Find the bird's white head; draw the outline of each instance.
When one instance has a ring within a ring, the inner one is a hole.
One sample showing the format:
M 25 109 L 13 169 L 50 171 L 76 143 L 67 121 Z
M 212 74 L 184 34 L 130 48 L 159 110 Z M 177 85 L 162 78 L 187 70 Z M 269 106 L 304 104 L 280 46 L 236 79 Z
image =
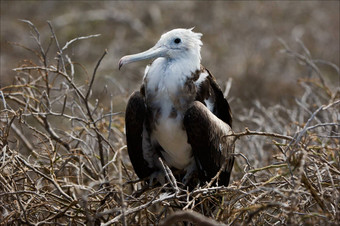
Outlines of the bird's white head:
M 193 65 L 194 69 L 200 69 L 200 62 L 201 58 L 200 51 L 202 44 L 201 38 L 202 34 L 193 32 L 193 28 L 187 29 L 178 28 L 163 34 L 160 39 L 155 46 L 146 51 L 137 54 L 129 55 L 122 57 L 119 62 L 119 69 L 124 65 L 129 63 L 146 59 L 153 59 L 161 57 L 165 58 L 169 61 L 176 62 L 188 63 Z

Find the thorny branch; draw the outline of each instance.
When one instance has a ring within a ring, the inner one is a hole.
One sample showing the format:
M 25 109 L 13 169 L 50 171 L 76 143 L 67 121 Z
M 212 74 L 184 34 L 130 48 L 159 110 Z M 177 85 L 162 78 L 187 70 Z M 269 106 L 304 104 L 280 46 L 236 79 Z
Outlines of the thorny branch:
M 235 137 L 235 140 L 238 139 L 243 136 L 253 135 L 257 135 L 262 136 L 273 137 L 288 140 L 293 140 L 293 137 L 285 135 L 274 133 L 265 132 L 255 131 L 251 131 L 247 128 L 246 127 L 244 132 L 237 133 L 233 133 L 229 135 L 225 135 L 225 137 L 227 137 L 231 136 Z

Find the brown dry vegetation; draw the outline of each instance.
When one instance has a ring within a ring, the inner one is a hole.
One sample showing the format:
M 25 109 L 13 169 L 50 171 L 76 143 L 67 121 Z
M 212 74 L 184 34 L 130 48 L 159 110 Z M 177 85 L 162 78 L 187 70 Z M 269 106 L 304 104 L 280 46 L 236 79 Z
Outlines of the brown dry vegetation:
M 62 11 L 69 3 L 39 2 L 42 16 L 51 16 L 51 22 L 39 20 L 34 24 L 29 21 L 10 20 L 18 9 L 2 3 L 2 23 L 1 34 L 2 38 L 1 65 L 0 112 L 0 224 L 7 225 L 83 224 L 94 225 L 140 225 L 176 223 L 182 225 L 183 220 L 203 225 L 274 225 L 335 225 L 340 223 L 340 122 L 339 60 L 339 22 L 333 22 L 338 17 L 337 4 L 325 6 L 318 3 L 295 3 L 294 8 L 286 3 L 252 4 L 234 3 L 204 3 L 184 2 L 178 11 L 178 5 L 168 3 L 146 4 L 100 3 L 95 10 L 92 3 L 84 3 L 61 14 L 50 13 Z M 143 50 L 152 45 L 163 31 L 176 27 L 194 26 L 204 34 L 203 63 L 215 74 L 229 99 L 235 117 L 236 158 L 231 184 L 227 187 L 207 185 L 189 191 L 171 179 L 165 186 L 148 188 L 136 176 L 128 159 L 125 143 L 123 112 L 128 95 L 140 85 L 143 64 L 133 64 L 119 75 L 112 63 L 112 57 L 119 59 L 122 55 Z M 90 32 L 96 27 L 111 27 L 114 41 L 109 44 L 110 35 L 104 32 Z M 303 39 L 287 44 L 284 40 L 288 31 Z M 35 12 L 37 4 L 31 4 L 23 18 Z M 184 20 L 179 14 L 186 11 L 193 13 Z M 192 23 L 199 18 L 200 25 Z M 277 40 L 272 31 L 282 39 Z M 3 64 L 4 59 L 13 64 Z M 22 47 L 28 53 L 18 51 Z M 74 30 L 76 19 L 78 28 Z M 4 6 L 9 12 L 3 12 Z

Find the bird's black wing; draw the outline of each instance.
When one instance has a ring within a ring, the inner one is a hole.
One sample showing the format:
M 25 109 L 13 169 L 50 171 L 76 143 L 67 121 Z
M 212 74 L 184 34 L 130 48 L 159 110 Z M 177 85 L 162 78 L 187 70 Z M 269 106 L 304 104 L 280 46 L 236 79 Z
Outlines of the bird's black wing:
M 226 123 L 231 127 L 232 127 L 232 115 L 230 107 L 228 102 L 224 97 L 224 95 L 221 89 L 217 83 L 213 75 L 206 69 L 205 70 L 209 73 L 209 77 L 208 75 L 207 79 L 213 92 L 215 99 L 215 104 L 213 112 L 217 117 Z
M 218 184 L 227 186 L 229 183 L 230 175 L 233 165 L 234 159 L 233 155 L 234 149 L 234 142 L 232 137 L 223 137 L 226 135 L 231 134 L 231 127 L 216 117 L 213 113 L 209 111 L 207 107 L 198 101 L 195 101 L 193 105 L 186 112 L 184 119 L 184 126 L 187 132 L 188 140 L 192 147 L 193 154 L 195 158 L 198 170 L 199 177 L 201 182 L 209 182 L 218 172 L 224 166 L 218 179 Z
M 207 69 L 202 66 L 201 71 L 200 69 L 199 73 L 208 73 L 208 75 L 205 80 L 201 82 L 200 86 L 197 91 L 196 98 L 196 100 L 202 102 L 205 106 L 205 100 L 206 100 L 210 99 L 214 104 L 214 108 L 212 111 L 217 117 L 226 123 L 231 127 L 232 127 L 232 116 L 230 107 L 228 102 L 224 97 L 223 93 L 216 81 L 214 77 Z
M 184 126 L 187 132 L 188 140 L 192 147 L 193 154 L 195 158 L 198 170 L 199 177 L 202 182 L 208 182 L 223 168 L 218 179 L 218 184 L 227 186 L 229 183 L 230 175 L 234 161 L 233 151 L 234 153 L 234 142 L 233 137 L 227 137 L 225 136 L 232 133 L 231 127 L 232 123 L 231 113 L 229 105 L 213 76 L 208 71 L 209 75 L 203 83 L 202 81 L 202 87 L 198 91 L 196 100 L 194 103 L 186 112 L 184 118 Z M 211 98 L 214 104 L 213 111 L 212 113 L 205 105 L 204 100 L 210 98 Z
M 143 126 L 146 115 L 146 109 L 143 96 L 140 92 L 136 91 L 131 96 L 129 100 L 127 105 L 125 119 L 126 131 L 127 147 L 129 156 L 134 169 L 138 177 L 142 179 L 148 177 L 153 171 L 148 165 L 143 156 L 142 139 L 143 141 Z

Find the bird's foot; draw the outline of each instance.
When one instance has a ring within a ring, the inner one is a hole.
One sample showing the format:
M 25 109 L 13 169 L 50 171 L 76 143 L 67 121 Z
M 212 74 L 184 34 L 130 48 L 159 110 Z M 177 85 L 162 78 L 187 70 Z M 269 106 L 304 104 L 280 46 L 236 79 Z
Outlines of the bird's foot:
M 166 184 L 165 183 L 165 175 L 163 171 L 159 170 L 160 171 L 156 171 L 150 175 L 149 180 L 149 184 L 152 185 L 155 180 L 155 183 L 159 182 L 162 185 Z
M 182 180 L 182 183 L 186 186 L 188 185 L 196 171 L 196 165 L 195 161 L 191 161 L 193 162 L 186 168 L 186 173 Z

